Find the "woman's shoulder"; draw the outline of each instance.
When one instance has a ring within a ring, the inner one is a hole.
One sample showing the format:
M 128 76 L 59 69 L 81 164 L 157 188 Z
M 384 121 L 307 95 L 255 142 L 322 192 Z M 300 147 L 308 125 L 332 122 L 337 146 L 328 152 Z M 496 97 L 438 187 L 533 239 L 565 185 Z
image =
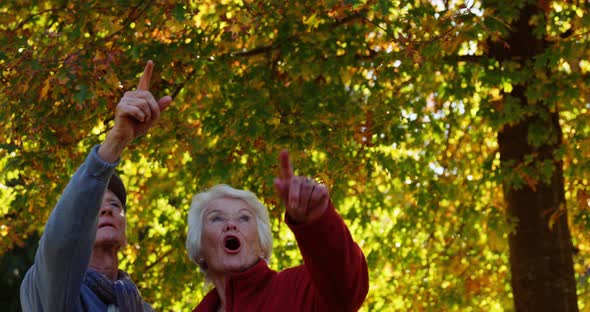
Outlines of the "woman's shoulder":
M 216 290 L 214 289 L 210 291 L 206 295 L 201 301 L 192 311 L 195 312 L 208 311 L 212 311 L 216 310 L 217 306 L 219 303 L 219 297 Z
M 277 272 L 274 277 L 273 280 L 274 283 L 294 283 L 309 282 L 309 273 L 305 265 L 301 265 L 293 267 L 287 268 Z

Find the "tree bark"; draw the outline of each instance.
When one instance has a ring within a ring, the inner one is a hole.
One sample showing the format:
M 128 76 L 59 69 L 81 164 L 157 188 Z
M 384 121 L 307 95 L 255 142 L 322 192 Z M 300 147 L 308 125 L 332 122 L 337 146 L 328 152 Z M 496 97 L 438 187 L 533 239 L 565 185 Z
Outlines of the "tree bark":
M 562 161 L 555 156 L 555 152 L 562 144 L 562 132 L 559 122 L 559 112 L 544 103 L 529 103 L 525 94 L 526 84 L 516 85 L 507 97 L 511 98 L 524 108 L 534 104 L 536 110 L 514 124 L 505 125 L 498 133 L 498 139 L 501 162 L 505 170 L 516 170 L 526 182 L 518 187 L 509 182 L 504 182 L 504 194 L 509 218 L 516 223 L 514 229 L 509 235 L 510 259 L 512 278 L 511 282 L 516 311 L 559 311 L 563 312 L 578 311 L 576 289 L 572 258 L 573 250 L 568 224 L 565 202 Z M 521 9 L 519 18 L 512 23 L 510 36 L 504 44 L 491 44 L 490 54 L 501 62 L 508 61 L 519 62 L 522 68 L 530 67 L 536 55 L 542 53 L 547 45 L 545 41 L 534 36 L 532 27 L 529 23 L 531 17 L 541 12 L 535 4 L 529 4 Z M 535 167 L 530 163 L 525 163 L 527 158 L 533 160 L 533 164 L 549 160 L 554 164 L 550 179 L 543 181 L 538 173 L 528 176 L 524 173 L 524 167 Z M 540 145 L 531 144 L 528 139 L 530 126 L 542 124 L 548 140 Z

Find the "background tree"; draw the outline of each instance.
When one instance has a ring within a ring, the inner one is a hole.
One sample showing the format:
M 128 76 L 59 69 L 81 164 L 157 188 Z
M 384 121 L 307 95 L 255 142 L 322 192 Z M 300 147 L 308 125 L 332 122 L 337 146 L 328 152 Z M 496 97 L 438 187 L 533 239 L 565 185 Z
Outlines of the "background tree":
M 512 272 L 512 285 L 516 310 L 521 311 L 578 311 L 576 300 L 576 289 L 572 258 L 573 248 L 568 224 L 564 190 L 562 143 L 562 128 L 559 122 L 559 112 L 569 99 L 551 99 L 549 90 L 539 94 L 551 81 L 553 74 L 542 57 L 561 54 L 559 50 L 551 50 L 549 37 L 544 35 L 545 19 L 549 10 L 548 3 L 522 3 L 514 9 L 518 12 L 506 27 L 505 42 L 490 42 L 489 55 L 497 60 L 505 77 L 511 80 L 512 90 L 504 90 L 502 106 L 496 109 L 496 115 L 505 120 L 498 132 L 498 142 L 502 169 L 517 174 L 517 178 L 504 179 L 504 192 L 508 214 L 513 217 L 515 229 L 510 236 L 510 261 Z M 497 10 L 502 8 L 490 6 Z
M 139 140 L 127 152 L 119 169 L 129 188 L 129 242 L 122 264 L 157 310 L 185 310 L 196 305 L 206 291 L 196 265 L 189 263 L 184 251 L 186 215 L 192 194 L 221 181 L 254 191 L 270 206 L 276 250 L 270 266 L 277 270 L 300 262 L 294 239 L 280 220 L 283 213 L 272 188 L 278 150 L 289 148 L 297 169 L 329 184 L 337 206 L 366 255 L 370 266 L 371 289 L 363 310 L 426 311 L 583 310 L 589 306 L 587 278 L 590 266 L 588 183 L 589 96 L 589 51 L 590 7 L 586 1 L 481 1 L 321 1 L 312 3 L 293 1 L 144 1 L 76 2 L 50 0 L 8 2 L 0 5 L 0 168 L 0 250 L 0 257 L 15 257 L 39 233 L 66 182 L 93 144 L 99 143 L 112 122 L 113 109 L 123 92 L 132 87 L 146 59 L 155 60 L 154 95 L 172 93 L 177 98 L 149 140 Z M 21 262 L 12 272 L 17 280 L 24 274 Z

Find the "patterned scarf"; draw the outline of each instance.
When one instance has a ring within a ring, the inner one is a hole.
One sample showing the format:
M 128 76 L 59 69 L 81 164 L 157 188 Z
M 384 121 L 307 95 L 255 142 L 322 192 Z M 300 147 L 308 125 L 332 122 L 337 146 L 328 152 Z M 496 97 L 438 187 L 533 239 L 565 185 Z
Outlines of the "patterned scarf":
M 118 279 L 114 282 L 105 277 L 104 275 L 92 269 L 88 269 L 85 275 L 84 284 L 90 288 L 102 301 L 108 304 L 115 304 L 121 312 L 144 312 L 143 302 L 137 288 L 130 278 L 128 274 L 121 270 L 119 270 Z

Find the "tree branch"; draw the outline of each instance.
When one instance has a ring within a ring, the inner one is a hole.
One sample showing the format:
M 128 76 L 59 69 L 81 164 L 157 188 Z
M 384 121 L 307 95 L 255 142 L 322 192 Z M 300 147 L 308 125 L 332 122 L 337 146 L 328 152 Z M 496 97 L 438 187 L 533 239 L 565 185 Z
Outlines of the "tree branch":
M 58 12 L 64 9 L 66 5 L 62 5 L 61 7 L 44 10 L 30 15 L 22 21 L 12 29 L 9 31 L 15 31 L 18 29 L 23 27 L 23 26 L 34 18 L 41 15 L 52 12 Z
M 158 264 L 159 263 L 165 258 L 169 255 L 175 250 L 173 249 L 172 248 L 167 251 L 161 256 L 159 257 L 153 262 L 146 267 L 144 268 L 146 269 L 143 270 L 148 271 Z
M 292 35 L 283 40 L 283 41 L 275 42 L 269 45 L 255 48 L 251 50 L 245 51 L 230 52 L 222 55 L 219 57 L 246 57 L 253 56 L 266 53 L 274 50 L 280 47 L 282 43 L 284 41 L 298 41 L 302 35 Z M 334 29 L 342 25 L 357 19 L 365 20 L 364 11 L 356 12 L 337 21 L 328 26 L 329 29 Z
M 484 58 L 484 56 L 480 55 L 450 55 L 444 58 L 444 62 L 451 62 L 456 63 L 460 62 L 473 63 L 480 63 Z

